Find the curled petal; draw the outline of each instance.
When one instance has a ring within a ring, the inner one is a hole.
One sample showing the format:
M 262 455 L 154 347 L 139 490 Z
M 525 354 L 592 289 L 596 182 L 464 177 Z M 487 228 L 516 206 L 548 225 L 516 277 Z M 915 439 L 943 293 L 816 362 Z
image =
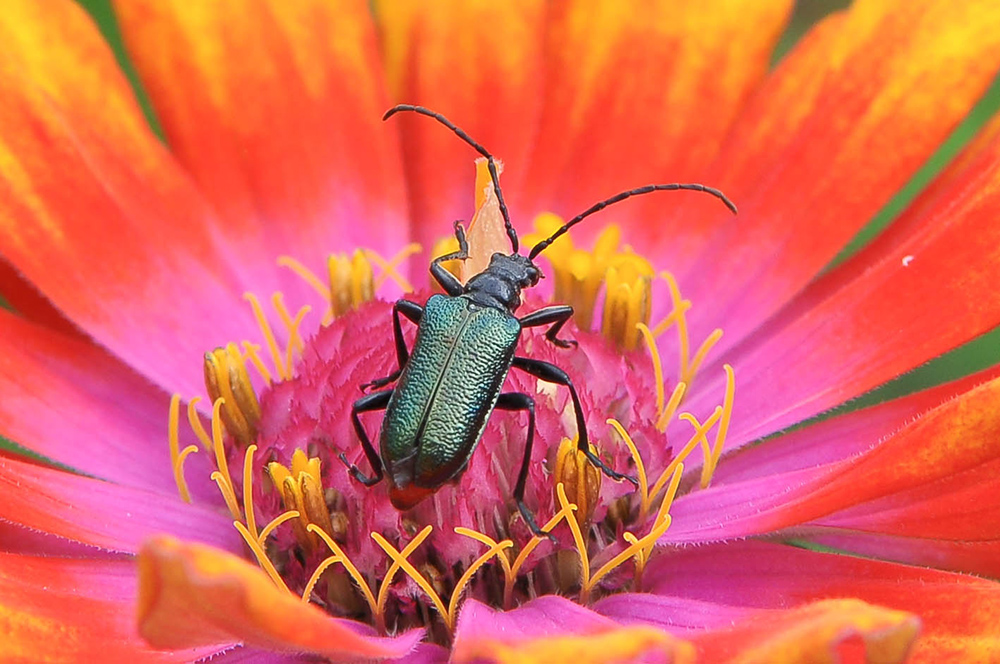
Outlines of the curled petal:
M 153 645 L 163 648 L 180 648 L 238 642 L 280 651 L 296 652 L 307 651 L 341 660 L 363 658 L 396 658 L 409 653 L 419 640 L 422 632 L 414 630 L 393 638 L 373 637 L 364 625 L 348 620 L 332 618 L 319 609 L 276 587 L 261 570 L 240 558 L 204 545 L 186 543 L 168 536 L 158 536 L 147 541 L 139 555 L 139 595 L 138 618 L 141 634 Z

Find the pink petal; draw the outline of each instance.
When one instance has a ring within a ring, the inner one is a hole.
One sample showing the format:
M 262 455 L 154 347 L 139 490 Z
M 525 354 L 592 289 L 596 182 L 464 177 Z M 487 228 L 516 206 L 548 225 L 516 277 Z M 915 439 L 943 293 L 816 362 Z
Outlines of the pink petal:
M 122 486 L 0 456 L 0 521 L 24 528 L 48 533 L 74 541 L 117 552 L 136 553 L 142 541 L 151 534 L 163 532 L 210 544 L 231 551 L 243 551 L 242 540 L 232 524 L 232 519 L 213 509 L 197 505 L 190 505 L 160 492 Z
M 5 358 L 5 368 L 0 374 L 0 435 L 52 460 L 89 475 L 116 483 L 177 495 L 167 443 L 168 396 L 102 349 L 80 338 L 41 327 L 0 309 L 0 324 L 5 332 L 0 338 L 0 357 Z M 194 495 L 215 498 L 219 495 L 201 454 L 189 459 L 188 476 Z

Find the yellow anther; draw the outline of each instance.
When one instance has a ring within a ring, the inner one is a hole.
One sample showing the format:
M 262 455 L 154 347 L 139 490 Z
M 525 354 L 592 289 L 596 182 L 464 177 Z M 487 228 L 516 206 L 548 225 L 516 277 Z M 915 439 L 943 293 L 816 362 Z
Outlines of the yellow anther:
M 579 526 L 584 529 L 588 526 L 598 501 L 602 483 L 602 472 L 590 462 L 586 454 L 579 450 L 576 442 L 564 437 L 558 448 L 552 476 L 554 487 L 563 486 L 568 500 L 577 506 L 574 516 Z M 596 448 L 590 444 L 590 451 L 596 454 Z
M 256 439 L 261 413 L 258 400 L 246 369 L 244 358 L 235 343 L 231 343 L 206 354 L 204 362 L 204 376 L 207 393 L 213 402 L 221 398 L 225 401 L 220 413 L 226 430 L 244 448 Z
M 650 319 L 652 302 L 651 293 L 652 283 L 655 273 L 651 264 L 627 248 L 624 252 L 615 254 L 610 260 L 606 270 L 604 308 L 602 318 L 602 334 L 624 350 L 633 350 L 638 347 L 639 337 L 638 324 L 647 325 Z
M 180 395 L 175 394 L 171 397 L 168 414 L 168 440 L 173 474 L 181 499 L 188 503 L 192 502 L 189 490 L 183 471 L 184 462 L 189 455 L 198 449 L 196 445 L 188 445 L 181 451 L 179 447 L 179 413 Z
M 421 246 L 417 243 L 409 243 L 388 260 L 372 249 L 357 249 L 349 256 L 345 253 L 328 255 L 326 264 L 327 278 L 326 282 L 301 262 L 290 256 L 279 256 L 278 265 L 289 268 L 315 290 L 328 306 L 322 322 L 326 326 L 335 318 L 373 299 L 377 290 L 390 278 L 405 292 L 411 292 L 414 288 L 399 270 L 400 264 L 410 256 L 420 252 Z M 373 263 L 381 269 L 380 274 L 376 278 L 372 268 Z
M 544 254 L 552 266 L 551 272 L 554 279 L 554 300 L 574 306 L 574 318 L 581 329 L 591 329 L 599 292 L 607 277 L 609 267 L 617 256 L 626 256 L 618 251 L 621 237 L 620 230 L 615 224 L 606 227 L 596 241 L 593 249 L 589 251 L 575 247 L 568 236 L 550 246 Z M 527 247 L 544 239 L 557 230 L 563 223 L 562 218 L 550 213 L 545 213 L 535 218 L 535 232 L 526 236 L 524 240 Z
M 303 450 L 296 448 L 289 468 L 278 462 L 269 462 L 267 469 L 275 488 L 280 493 L 285 509 L 298 511 L 299 519 L 293 526 L 299 544 L 311 551 L 318 543 L 318 539 L 310 534 L 308 526 L 313 523 L 332 536 L 333 532 L 329 510 L 326 503 L 320 471 L 320 459 L 316 457 L 309 458 Z
M 330 255 L 327 260 L 327 267 L 331 297 L 331 309 L 334 317 L 340 316 L 349 311 L 374 298 L 374 276 L 370 261 L 362 250 L 356 249 L 349 258 L 346 254 Z

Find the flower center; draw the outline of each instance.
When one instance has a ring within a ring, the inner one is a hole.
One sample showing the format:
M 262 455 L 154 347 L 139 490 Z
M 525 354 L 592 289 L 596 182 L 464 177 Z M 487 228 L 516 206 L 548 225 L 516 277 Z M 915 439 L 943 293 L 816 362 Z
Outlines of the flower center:
M 354 414 L 358 386 L 390 371 L 396 358 L 389 305 L 373 300 L 381 285 L 390 279 L 406 292 L 412 289 L 397 267 L 420 248 L 412 244 L 388 260 L 367 249 L 329 259 L 327 283 L 290 257 L 279 260 L 312 285 L 324 302 L 323 327 L 308 341 L 298 331 L 309 307 L 290 314 L 280 294 L 273 295 L 271 318 L 254 295 L 246 296 L 259 323 L 267 352 L 251 342 L 233 343 L 206 354 L 204 368 L 212 416 L 199 414 L 197 396 L 187 403 L 187 422 L 216 467 L 213 478 L 249 550 L 275 584 L 338 615 L 369 621 L 383 632 L 422 625 L 436 641 L 448 641 L 462 597 L 471 596 L 505 609 L 546 593 L 576 594 L 582 603 L 613 592 L 641 589 L 644 568 L 670 524 L 670 507 L 679 487 L 685 459 L 700 448 L 703 457 L 701 486 L 707 486 L 722 452 L 734 397 L 734 375 L 726 365 L 727 387 L 720 406 L 703 422 L 679 409 L 709 350 L 722 334 L 717 330 L 691 355 L 685 313 L 691 306 L 668 273 L 660 273 L 671 299 L 671 313 L 650 328 L 655 272 L 648 261 L 620 244 L 620 230 L 609 225 L 590 251 L 574 247 L 567 239 L 547 254 L 555 280 L 554 301 L 573 304 L 580 329 L 563 334 L 579 341 L 576 349 L 557 348 L 540 332 L 525 328 L 521 349 L 530 356 L 572 369 L 580 406 L 562 388 L 529 375 L 511 374 L 507 384 L 536 402 L 535 441 L 522 479 L 517 474 L 525 454 L 526 416 L 495 412 L 460 477 L 404 513 L 391 506 L 385 483 L 369 488 L 350 476 L 338 456 L 367 469 L 356 427 L 371 434 L 379 420 Z M 169 442 L 179 493 L 191 501 L 183 471 L 184 460 L 200 446 L 180 447 L 180 395 L 174 395 L 169 411 Z M 639 487 L 608 480 L 577 446 L 575 408 L 582 406 L 593 453 L 611 468 L 635 474 Z M 656 339 L 675 329 L 679 353 L 676 374 L 669 391 Z M 525 482 L 524 500 L 548 536 L 531 531 L 512 499 L 515 482 Z M 545 214 L 535 222 L 540 236 L 562 221 Z M 545 303 L 527 295 L 527 310 Z M 667 440 L 668 428 L 683 444 Z M 247 366 L 258 373 L 256 389 Z M 638 351 L 641 341 L 650 357 Z

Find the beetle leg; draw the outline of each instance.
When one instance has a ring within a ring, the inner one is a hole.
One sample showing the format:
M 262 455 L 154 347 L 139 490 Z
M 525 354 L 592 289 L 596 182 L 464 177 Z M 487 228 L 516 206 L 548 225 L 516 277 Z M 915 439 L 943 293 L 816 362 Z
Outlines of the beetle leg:
M 577 341 L 557 338 L 558 333 L 574 313 L 572 306 L 566 305 L 555 305 L 542 308 L 526 315 L 520 321 L 522 328 L 552 324 L 545 334 L 547 340 L 560 348 L 568 348 L 578 346 Z
M 535 402 L 529 395 L 521 393 L 505 393 L 500 395 L 495 406 L 496 409 L 510 411 L 527 410 L 529 417 L 527 435 L 522 463 L 518 475 L 513 494 L 519 511 L 534 535 L 539 536 L 546 536 L 550 539 L 555 539 L 550 533 L 542 530 L 537 524 L 533 515 L 524 502 L 524 495 L 531 457 L 535 428 Z
M 439 257 L 433 260 L 430 267 L 430 271 L 435 280 L 449 296 L 457 296 L 464 293 L 465 289 L 461 281 L 441 265 L 442 262 L 453 260 L 464 260 L 468 258 L 468 244 L 466 240 L 465 231 L 461 221 L 455 221 L 454 225 L 456 237 L 459 243 L 459 250 Z
M 338 453 L 339 458 L 348 468 L 349 473 L 358 481 L 369 487 L 379 482 L 383 476 L 383 466 L 380 458 L 363 427 L 359 417 L 359 413 L 380 410 L 384 410 L 387 406 L 394 390 L 390 389 L 366 395 L 353 403 L 351 411 L 352 422 L 365 454 L 373 470 L 373 477 L 368 477 L 361 472 L 356 465 L 350 463 L 343 452 Z
M 393 331 L 397 360 L 397 369 L 388 376 L 365 383 L 360 386 L 361 391 L 380 388 L 394 381 L 399 377 L 409 358 L 409 353 L 402 332 L 399 317 L 400 313 L 413 323 L 418 325 L 423 314 L 423 309 L 419 304 L 403 299 L 398 299 L 393 306 Z
M 569 390 L 574 407 L 578 432 L 578 450 L 586 455 L 588 459 L 606 475 L 616 480 L 626 480 L 638 487 L 638 481 L 635 477 L 617 472 L 605 464 L 590 448 L 586 425 L 579 397 L 568 375 L 562 369 L 548 362 L 524 357 L 514 357 L 512 367 L 520 369 L 544 381 L 566 386 Z

